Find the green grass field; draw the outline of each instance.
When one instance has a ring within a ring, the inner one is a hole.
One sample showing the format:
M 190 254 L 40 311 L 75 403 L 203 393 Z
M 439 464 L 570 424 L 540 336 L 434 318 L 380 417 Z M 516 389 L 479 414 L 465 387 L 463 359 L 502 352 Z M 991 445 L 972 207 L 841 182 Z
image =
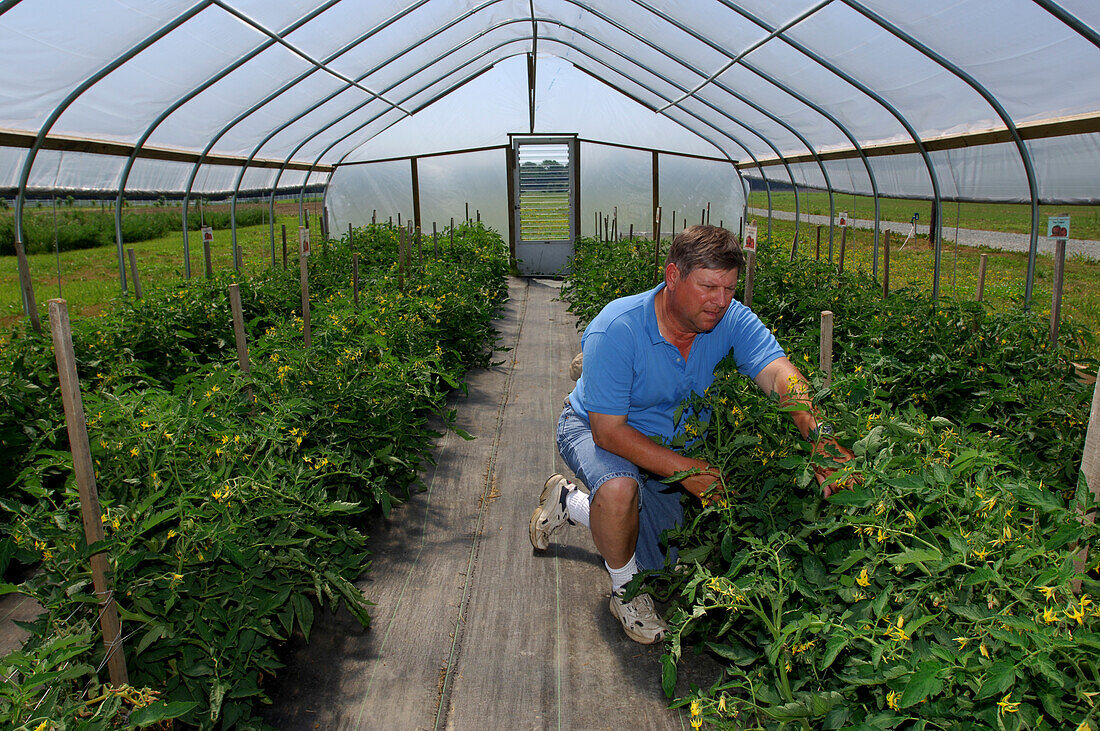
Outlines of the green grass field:
M 940 296 L 972 300 L 975 296 L 981 254 L 988 254 L 983 299 L 995 308 L 1019 308 L 1023 306 L 1027 267 L 1027 254 L 948 244 L 942 247 Z M 1100 262 L 1078 257 L 1069 257 L 1066 262 L 1061 316 L 1087 327 L 1100 339 Z M 907 287 L 931 294 L 935 252 L 926 238 L 917 238 L 901 248 L 899 238 L 893 237 L 891 248 L 890 273 L 891 290 Z M 873 268 L 873 233 L 869 230 L 849 229 L 846 241 L 844 267 L 846 271 L 862 270 L 870 274 Z M 1034 311 L 1049 319 L 1052 302 L 1053 258 L 1048 254 L 1040 254 L 1037 259 L 1031 306 Z M 773 220 L 773 242 L 789 253 L 794 230 L 793 222 Z M 799 250 L 803 256 L 816 256 L 816 236 L 804 227 L 800 236 Z M 834 262 L 839 262 L 841 236 L 838 232 L 834 240 Z M 1100 357 L 1100 346 L 1094 344 L 1086 350 L 1085 355 Z M 823 230 L 821 257 L 828 258 L 828 240 Z M 882 275 L 882 254 L 880 249 L 879 282 Z
M 1030 206 L 1021 204 L 949 202 L 943 204 L 943 228 L 946 236 L 956 225 L 960 228 L 1010 232 L 1025 234 L 1030 232 Z M 1100 240 L 1100 206 L 1040 205 L 1040 235 L 1046 235 L 1046 218 L 1051 215 L 1071 215 L 1071 237 L 1077 239 Z M 914 213 L 920 213 L 919 223 L 927 224 L 930 218 L 931 202 L 923 200 L 895 199 L 880 198 L 880 218 L 885 221 L 908 222 Z M 834 194 L 835 212 L 846 212 L 853 218 L 874 220 L 874 203 L 872 197 Z M 828 193 L 821 191 L 799 190 L 799 208 L 803 214 L 829 215 Z M 774 210 L 794 212 L 794 191 L 772 192 L 772 206 Z M 765 192 L 755 190 L 749 195 L 749 207 L 767 208 L 767 196 Z
M 72 316 L 95 315 L 121 294 L 116 247 L 110 246 L 64 252 L 58 256 L 51 252 L 27 256 L 40 316 L 46 318 L 46 300 L 58 297 L 67 299 Z M 183 279 L 183 236 L 181 231 L 160 238 L 124 245 L 134 250 L 138 265 L 139 278 L 143 289 Z M 10 325 L 23 316 L 16 256 L 0 257 L 0 324 Z M 271 266 L 270 231 L 268 225 L 238 227 L 238 243 L 244 253 L 243 262 L 246 273 Z M 230 230 L 215 230 L 211 256 L 213 270 L 220 271 L 232 267 L 232 241 Z M 298 219 L 296 215 L 276 216 L 275 234 L 278 264 L 282 264 L 281 224 L 286 224 L 289 256 L 296 262 Z M 204 276 L 203 249 L 201 231 L 188 231 L 192 276 Z M 127 279 L 131 278 L 127 259 Z M 130 284 L 130 297 L 134 293 Z

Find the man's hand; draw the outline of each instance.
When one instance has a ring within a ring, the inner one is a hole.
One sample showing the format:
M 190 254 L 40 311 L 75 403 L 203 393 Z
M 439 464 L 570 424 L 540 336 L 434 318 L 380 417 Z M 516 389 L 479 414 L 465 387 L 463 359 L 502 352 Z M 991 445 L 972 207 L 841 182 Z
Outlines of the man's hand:
M 851 489 L 862 482 L 862 476 L 858 473 L 852 473 L 828 485 L 823 484 L 840 468 L 836 467 L 827 467 L 817 463 L 816 459 L 820 454 L 826 460 L 839 464 L 843 464 L 854 458 L 854 454 L 831 437 L 823 436 L 814 442 L 811 457 L 814 461 L 813 468 L 818 484 L 823 486 L 823 494 L 827 498 L 843 489 Z

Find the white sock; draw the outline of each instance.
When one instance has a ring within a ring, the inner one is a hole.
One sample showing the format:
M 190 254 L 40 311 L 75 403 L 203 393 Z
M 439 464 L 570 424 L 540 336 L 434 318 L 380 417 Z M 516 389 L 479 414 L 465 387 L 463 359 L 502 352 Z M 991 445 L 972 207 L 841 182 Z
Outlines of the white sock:
M 583 493 L 578 489 L 573 489 L 567 494 L 566 501 L 566 507 L 570 520 L 586 527 L 590 527 L 590 507 L 588 496 Z
M 634 576 L 638 572 L 636 564 L 635 555 L 632 555 L 626 564 L 622 568 L 615 569 L 611 568 L 605 560 L 605 566 L 609 572 L 612 582 L 612 593 L 619 593 L 622 589 Z

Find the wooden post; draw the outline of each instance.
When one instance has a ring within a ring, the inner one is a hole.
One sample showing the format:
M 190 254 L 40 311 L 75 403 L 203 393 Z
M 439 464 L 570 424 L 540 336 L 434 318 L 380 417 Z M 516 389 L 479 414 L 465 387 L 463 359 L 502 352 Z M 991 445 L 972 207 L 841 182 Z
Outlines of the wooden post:
M 354 251 L 352 260 L 353 270 L 353 289 L 354 305 L 357 310 L 359 307 L 359 253 Z
M 243 311 L 238 283 L 229 285 L 229 293 L 238 361 L 241 371 L 246 374 L 250 372 L 250 365 L 246 335 L 243 317 Z
M 67 304 L 63 299 L 48 300 L 49 316 L 74 471 L 79 494 L 86 543 L 90 546 L 103 541 L 102 513 L 99 503 L 83 405 L 72 340 Z M 129 683 L 122 643 L 122 634 L 113 592 L 107 581 L 108 563 L 105 553 L 99 552 L 92 555 L 90 559 L 95 593 L 99 600 L 99 620 L 111 682 L 116 687 Z
M 821 370 L 825 375 L 825 387 L 831 386 L 833 338 L 833 312 L 829 311 L 822 311 L 821 316 L 819 366 Z
M 16 240 L 15 247 L 17 255 L 20 284 L 25 307 L 35 333 L 41 333 L 41 327 L 33 289 L 33 284 L 30 273 L 29 264 L 22 241 Z
M 1064 281 L 1066 239 L 1060 238 L 1055 240 L 1052 305 L 1050 324 L 1050 341 L 1052 346 L 1057 345 L 1060 320 L 1060 313 Z
M 422 268 L 424 259 L 423 254 L 422 239 L 421 230 L 418 225 L 415 232 L 415 238 L 418 251 L 418 258 L 419 264 Z
M 632 222 L 629 226 L 628 240 L 632 242 L 633 240 L 633 231 L 634 225 Z
M 471 223 L 470 222 L 469 209 L 469 203 L 465 201 L 465 219 L 467 224 Z
M 234 247 L 235 266 L 235 270 L 240 271 L 243 267 L 243 246 L 239 245 Z
M 376 209 L 372 209 L 372 225 L 376 225 L 377 223 L 377 211 Z
M 135 252 L 133 248 L 129 248 L 127 252 L 131 270 L 131 276 L 134 287 L 134 292 L 136 299 L 142 299 L 142 291 L 138 275 Z
M 288 253 L 287 246 L 286 225 L 282 224 L 281 228 L 282 242 L 282 254 L 284 269 L 285 271 L 288 267 Z
M 476 208 L 475 214 L 476 212 L 476 219 L 477 223 L 481 223 L 480 214 L 480 210 Z
M 1089 422 L 1087 427 L 1083 452 L 1081 470 L 1081 476 L 1088 490 L 1095 496 L 1100 498 L 1100 371 L 1098 371 L 1091 407 Z M 1076 567 L 1079 572 L 1085 573 L 1088 554 L 1088 545 L 1079 552 Z M 1084 515 L 1082 519 L 1091 524 L 1096 519 L 1093 511 Z M 1082 582 L 1078 579 L 1074 579 L 1074 591 L 1079 593 Z
M 212 278 L 213 274 L 212 269 L 212 259 L 210 245 L 209 241 L 204 240 L 203 243 L 204 268 L 206 278 Z
M 704 208 L 702 209 L 701 210 L 701 219 L 700 224 L 701 226 L 706 224 L 706 220 L 707 210 L 708 209 Z
M 353 243 L 353 225 L 349 220 L 348 227 L 348 235 L 349 247 L 351 247 Z
M 405 258 L 404 254 L 405 250 L 405 231 L 404 227 L 400 227 L 398 237 L 398 284 L 400 292 L 404 290 Z
M 594 237 L 598 240 L 600 239 L 601 227 L 600 223 L 601 219 L 601 215 L 599 211 L 594 211 L 595 228 Z
M 308 258 L 299 252 L 300 281 L 301 291 L 301 299 L 303 326 L 303 342 L 306 349 L 310 347 L 311 336 L 310 317 L 309 287 L 308 282 Z
M 816 231 L 816 245 L 815 260 L 820 260 L 821 240 L 821 232 L 822 226 L 817 224 Z
M 844 270 L 844 263 L 846 244 L 846 236 L 848 227 L 842 227 L 839 256 L 838 261 L 838 273 L 842 274 Z
M 322 209 L 321 224 L 322 234 L 323 238 L 327 240 L 329 236 L 328 211 L 327 206 L 323 206 Z
M 975 300 L 979 302 L 983 301 L 984 293 L 984 288 L 988 257 L 988 254 L 981 254 L 978 273 Z
M 746 274 L 744 290 L 743 303 L 746 307 L 751 307 L 753 295 L 755 268 L 755 252 L 750 250 L 744 252 L 746 263 Z
M 661 225 L 661 207 L 657 207 L 654 230 L 655 231 L 654 242 L 654 284 L 658 284 L 661 280 L 660 254 L 661 244 L 660 246 L 661 235 L 660 231 Z
M 433 246 L 435 258 L 438 260 L 440 256 L 438 237 L 437 225 L 434 220 L 432 224 L 433 236 Z
M 676 230 L 676 210 L 674 209 L 672 216 L 672 218 L 670 230 L 673 236 L 675 236 Z
M 883 242 L 883 279 L 882 286 L 883 298 L 887 297 L 889 293 L 890 263 L 890 244 L 891 230 L 886 230 Z

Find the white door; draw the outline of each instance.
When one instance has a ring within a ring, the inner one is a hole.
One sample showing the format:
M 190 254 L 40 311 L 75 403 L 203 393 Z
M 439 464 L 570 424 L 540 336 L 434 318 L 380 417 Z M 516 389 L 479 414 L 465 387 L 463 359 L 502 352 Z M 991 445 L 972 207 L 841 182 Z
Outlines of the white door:
M 520 273 L 524 275 L 563 275 L 574 248 L 574 158 L 575 138 L 562 137 L 513 138 L 514 160 L 515 207 L 516 256 Z

